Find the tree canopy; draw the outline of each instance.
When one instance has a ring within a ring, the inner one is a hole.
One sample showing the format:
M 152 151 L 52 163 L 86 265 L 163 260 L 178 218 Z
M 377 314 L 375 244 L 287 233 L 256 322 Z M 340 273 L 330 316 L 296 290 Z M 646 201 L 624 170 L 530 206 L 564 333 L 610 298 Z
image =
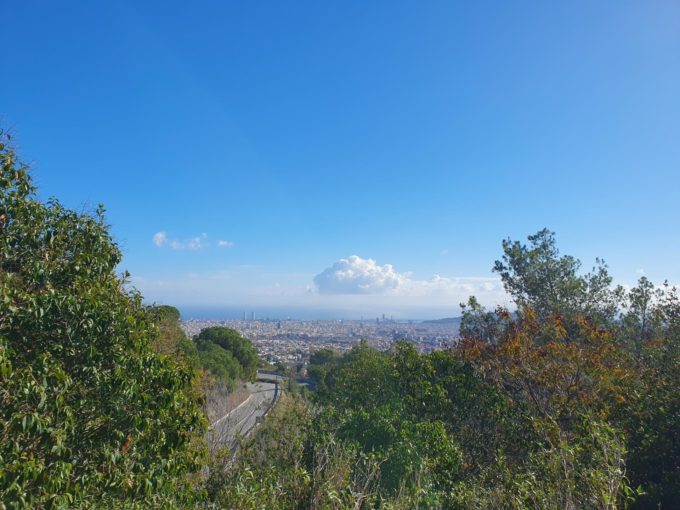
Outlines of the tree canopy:
M 612 279 L 604 262 L 598 258 L 592 271 L 585 274 L 580 274 L 581 262 L 573 256 L 560 254 L 556 243 L 555 234 L 547 229 L 543 229 L 528 237 L 529 245 L 507 239 L 502 242 L 503 258 L 495 262 L 493 270 L 500 275 L 505 289 L 519 308 L 530 308 L 540 317 L 556 314 L 571 316 L 578 314 L 605 322 L 613 320 L 617 312 L 622 289 L 611 289 Z
M 240 379 L 252 380 L 257 376 L 258 358 L 257 351 L 249 340 L 245 338 L 237 331 L 233 329 L 219 326 L 204 328 L 195 338 L 197 347 L 203 358 L 208 362 L 214 354 L 219 357 L 219 361 L 216 357 L 209 361 L 210 366 L 222 371 L 219 367 L 222 363 L 225 371 L 232 371 L 230 358 L 237 360 L 238 374 Z M 223 352 L 216 350 L 215 347 L 220 348 Z

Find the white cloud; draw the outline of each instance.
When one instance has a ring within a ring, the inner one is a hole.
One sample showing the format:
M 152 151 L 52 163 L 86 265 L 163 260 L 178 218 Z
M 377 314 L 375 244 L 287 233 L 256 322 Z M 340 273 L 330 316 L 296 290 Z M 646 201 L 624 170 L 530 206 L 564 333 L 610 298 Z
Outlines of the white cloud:
M 241 265 L 226 267 L 219 271 L 197 271 L 189 273 L 174 273 L 163 278 L 138 276 L 132 280 L 149 302 L 156 301 L 186 306 L 232 306 L 238 308 L 246 306 L 269 307 L 289 310 L 294 307 L 300 311 L 293 314 L 303 318 L 316 309 L 321 316 L 340 313 L 346 318 L 385 314 L 410 319 L 451 317 L 460 313 L 459 304 L 465 302 L 472 294 L 485 306 L 492 308 L 497 305 L 512 306 L 499 278 L 490 276 L 451 277 L 435 275 L 429 278 L 416 278 L 413 274 L 399 271 L 389 264 L 381 265 L 373 260 L 355 256 L 338 261 L 316 276 L 312 273 L 283 272 L 262 266 Z
M 645 274 L 645 270 L 641 268 L 640 268 L 636 270 L 636 274 L 641 275 L 639 276 L 644 276 Z
M 313 278 L 317 289 L 320 294 L 388 294 L 392 296 L 411 297 L 450 296 L 471 295 L 477 293 L 492 293 L 500 296 L 503 290 L 500 279 L 491 277 L 459 277 L 455 278 L 443 277 L 436 274 L 429 279 L 423 280 L 413 279 L 410 273 L 406 272 L 398 273 L 391 264 L 379 265 L 372 259 L 365 259 L 355 255 L 345 259 L 341 259 Z
M 313 278 L 320 293 L 325 294 L 380 294 L 396 290 L 407 281 L 408 275 L 395 272 L 391 264 L 380 266 L 372 259 L 363 259 L 355 254 L 346 259 L 341 259 Z
M 158 247 L 168 246 L 174 250 L 199 250 L 207 247 L 208 245 L 207 241 L 208 235 L 205 233 L 201 233 L 200 235 L 184 241 L 168 239 L 165 231 L 160 231 L 153 235 L 153 243 Z
M 230 241 L 224 240 L 218 240 L 217 243 L 218 247 L 226 248 L 230 248 L 234 246 L 234 243 Z
M 380 265 L 371 259 L 364 259 L 355 255 L 336 262 L 314 278 L 317 293 L 325 296 L 334 295 L 340 297 L 354 295 L 374 296 L 381 301 L 390 300 L 394 302 L 416 304 L 424 306 L 452 302 L 456 304 L 466 301 L 471 294 L 476 296 L 484 303 L 498 304 L 506 302 L 506 296 L 500 279 L 495 277 L 446 277 L 435 275 L 428 279 L 414 279 L 409 272 L 397 272 L 391 264 Z
M 167 243 L 167 237 L 165 232 L 164 231 L 160 231 L 153 235 L 153 242 L 156 246 L 161 247 Z

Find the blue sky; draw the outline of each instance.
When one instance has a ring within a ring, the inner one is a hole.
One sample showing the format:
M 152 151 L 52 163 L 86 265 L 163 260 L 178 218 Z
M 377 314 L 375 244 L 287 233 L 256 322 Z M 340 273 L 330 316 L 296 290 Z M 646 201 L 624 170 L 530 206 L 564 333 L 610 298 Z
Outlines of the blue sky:
M 342 310 L 347 314 L 387 312 L 406 317 L 454 315 L 459 302 L 473 292 L 489 304 L 505 299 L 490 269 L 504 237 L 523 238 L 545 226 L 556 231 L 561 249 L 591 265 L 596 255 L 605 258 L 618 282 L 631 284 L 642 270 L 654 281 L 680 282 L 680 3 L 671 1 L 531 2 L 138 2 L 54 2 L 31 0 L 7 3 L 3 11 L 0 122 L 13 131 L 22 157 L 30 163 L 42 197 L 56 196 L 72 208 L 89 208 L 102 201 L 134 282 L 150 301 L 192 306 Z M 330 268 L 340 283 L 321 275 Z

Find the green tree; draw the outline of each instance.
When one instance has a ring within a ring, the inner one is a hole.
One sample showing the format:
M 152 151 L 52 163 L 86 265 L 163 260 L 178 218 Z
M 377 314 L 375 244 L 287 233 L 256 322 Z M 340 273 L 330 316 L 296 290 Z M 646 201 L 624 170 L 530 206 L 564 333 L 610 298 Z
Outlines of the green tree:
M 335 350 L 328 348 L 323 348 L 314 352 L 310 357 L 309 365 L 321 365 L 333 363 L 339 358 L 339 354 Z
M 584 274 L 580 272 L 581 262 L 573 256 L 561 255 L 556 245 L 555 234 L 547 229 L 543 229 L 528 237 L 529 245 L 507 239 L 502 241 L 503 259 L 495 261 L 493 271 L 499 274 L 506 291 L 512 298 L 517 309 L 515 313 L 521 316 L 524 310 L 529 310 L 540 323 L 551 324 L 556 316 L 570 334 L 580 331 L 577 321 L 584 319 L 597 326 L 610 327 L 616 324 L 626 295 L 622 287 L 612 288 L 612 278 L 604 261 L 597 259 L 592 271 Z M 491 343 L 496 343 L 505 334 L 502 321 L 498 320 L 498 314 L 486 310 L 473 295 L 466 304 L 462 304 L 461 336 L 469 338 L 473 337 Z
M 191 391 L 192 371 L 152 351 L 151 346 L 156 330 L 138 292 L 125 290 L 126 279 L 115 272 L 122 255 L 110 235 L 101 206 L 94 215 L 77 213 L 52 200 L 44 204 L 37 199 L 26 167 L 18 162 L 12 149 L 0 142 L 0 500 L 6 508 L 43 508 L 177 505 L 191 494 L 186 476 L 200 468 L 199 439 L 205 425 Z
M 312 354 L 310 357 L 308 369 L 308 374 L 314 383 L 316 390 L 322 393 L 326 390 L 326 379 L 329 373 L 336 367 L 340 360 L 340 355 L 334 350 L 326 348 L 322 348 Z
M 459 333 L 460 337 L 465 338 L 475 338 L 491 344 L 496 343 L 503 332 L 504 323 L 499 319 L 498 314 L 487 310 L 479 303 L 475 296 L 470 296 L 467 303 L 461 303 L 461 323 Z
M 571 255 L 561 255 L 556 245 L 555 234 L 547 229 L 543 229 L 528 237 L 529 245 L 507 239 L 503 241 L 503 258 L 495 262 L 493 270 L 501 276 L 505 289 L 512 297 L 519 309 L 530 307 L 541 319 L 556 313 L 563 316 L 583 315 L 602 323 L 609 323 L 616 317 L 620 302 L 621 290 L 614 291 L 610 290 L 612 279 L 603 260 L 596 259 L 596 264 L 591 273 L 579 274 L 581 262 Z
M 158 329 L 158 333 L 152 342 L 152 347 L 156 352 L 173 357 L 179 358 L 186 364 L 196 369 L 199 365 L 198 354 L 195 344 L 186 336 L 179 323 L 180 313 L 178 309 L 174 307 L 166 305 L 150 307 L 148 310 L 155 324 Z
M 224 327 L 217 326 L 203 329 L 195 338 L 199 351 L 207 349 L 207 345 L 211 343 L 220 347 L 226 351 L 237 360 L 242 368 L 242 374 L 244 378 L 252 380 L 256 377 L 259 360 L 258 359 L 257 351 L 249 340 L 241 336 L 239 332 L 233 329 Z
M 180 320 L 180 311 L 175 307 L 167 305 L 159 305 L 157 306 L 153 306 L 149 309 L 152 315 L 160 320 L 165 321 L 176 323 Z
M 203 369 L 207 370 L 220 382 L 224 383 L 229 391 L 233 390 L 237 380 L 242 379 L 244 375 L 243 369 L 239 362 L 233 357 L 231 353 L 218 345 L 210 342 L 199 341 L 198 348 L 198 356 L 200 364 Z
M 628 308 L 623 318 L 621 329 L 617 332 L 619 344 L 629 347 L 634 357 L 637 377 L 628 381 L 632 391 L 619 410 L 617 421 L 627 433 L 629 453 L 629 476 L 632 482 L 643 486 L 645 493 L 636 503 L 636 508 L 652 509 L 659 508 L 672 508 L 680 499 L 680 398 L 680 299 L 676 289 L 666 284 L 658 288 L 643 277 L 629 293 Z

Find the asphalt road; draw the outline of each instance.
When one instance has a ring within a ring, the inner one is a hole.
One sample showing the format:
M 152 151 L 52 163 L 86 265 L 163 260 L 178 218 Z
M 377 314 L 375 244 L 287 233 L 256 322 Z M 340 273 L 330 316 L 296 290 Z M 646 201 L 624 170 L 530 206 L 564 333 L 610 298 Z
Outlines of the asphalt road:
M 264 415 L 272 404 L 276 396 L 276 382 L 258 381 L 254 383 L 248 383 L 247 388 L 251 395 L 246 401 L 211 425 L 211 435 L 213 440 L 223 445 L 229 445 L 233 451 L 237 448 L 239 438 L 247 435 L 254 428 L 258 418 Z

